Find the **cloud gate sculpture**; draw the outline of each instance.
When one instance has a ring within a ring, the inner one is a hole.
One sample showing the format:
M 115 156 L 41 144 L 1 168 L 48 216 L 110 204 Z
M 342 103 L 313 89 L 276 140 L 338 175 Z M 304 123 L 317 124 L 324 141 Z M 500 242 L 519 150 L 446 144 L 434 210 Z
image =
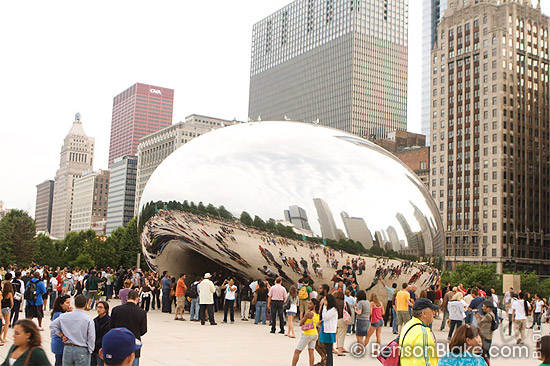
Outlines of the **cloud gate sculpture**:
M 441 256 L 443 250 L 442 223 L 434 202 L 417 177 L 402 163 L 390 153 L 368 141 L 341 131 L 317 125 L 294 122 L 253 122 L 216 130 L 192 140 L 170 155 L 155 171 L 149 180 L 142 196 L 139 213 L 139 230 L 144 256 L 151 267 L 178 276 L 182 271 L 194 277 L 222 267 L 237 277 L 258 278 L 281 276 L 290 281 L 296 281 L 304 271 L 332 274 L 334 269 L 354 258 L 361 249 L 375 246 L 424 258 Z M 370 283 L 372 276 L 359 282 Z M 338 245 L 336 252 L 328 246 Z

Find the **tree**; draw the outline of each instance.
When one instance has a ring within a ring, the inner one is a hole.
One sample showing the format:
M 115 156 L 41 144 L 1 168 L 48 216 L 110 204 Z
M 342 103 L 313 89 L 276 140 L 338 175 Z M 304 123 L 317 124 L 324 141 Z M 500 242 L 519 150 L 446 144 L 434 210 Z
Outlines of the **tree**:
M 215 206 L 211 205 L 213 204 L 208 204 L 206 208 L 206 212 L 212 216 L 217 217 L 219 216 L 218 211 Z
M 251 216 L 245 211 L 244 210 L 241 214 L 240 219 L 241 223 L 247 226 L 251 226 L 253 225 L 253 221 Z
M 25 212 L 21 210 L 11 210 L 0 221 L 0 261 L 5 264 L 9 264 L 14 262 L 22 266 L 29 265 L 33 260 L 35 248 L 35 241 L 36 225 L 34 220 Z
M 219 205 L 218 211 L 219 215 L 223 218 L 233 220 L 234 218 L 232 214 L 222 205 L 220 207 Z
M 90 268 L 95 267 L 95 263 L 90 254 L 84 253 L 82 253 L 74 260 L 69 263 L 72 269 L 73 268 Z
M 61 265 L 59 258 L 57 249 L 56 245 L 51 238 L 43 234 L 39 234 L 35 239 L 36 243 L 36 248 L 34 258 L 34 262 L 43 265 L 48 265 L 54 267 Z
M 254 217 L 253 226 L 255 227 L 262 230 L 265 230 L 266 226 L 264 221 L 258 216 L 257 215 Z
M 476 265 L 465 263 L 456 266 L 455 270 L 451 272 L 447 271 L 443 273 L 441 282 L 444 283 L 450 282 L 454 287 L 460 283 L 463 284 L 465 288 L 471 288 L 481 284 L 485 288 L 493 288 L 498 291 L 502 285 L 502 276 L 496 273 L 496 265 Z
M 130 268 L 136 266 L 137 257 L 138 253 L 141 253 L 141 246 L 137 229 L 136 218 L 132 218 L 124 228 L 119 238 L 118 245 L 115 247 L 120 257 L 119 264 L 126 268 Z M 142 255 L 140 264 L 142 268 L 147 268 L 143 257 Z

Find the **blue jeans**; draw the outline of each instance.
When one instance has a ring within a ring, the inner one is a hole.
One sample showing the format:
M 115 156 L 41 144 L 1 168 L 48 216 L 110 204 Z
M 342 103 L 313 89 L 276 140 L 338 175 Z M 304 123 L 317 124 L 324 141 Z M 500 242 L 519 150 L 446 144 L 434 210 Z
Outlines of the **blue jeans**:
M 265 301 L 257 301 L 257 302 L 255 306 L 256 310 L 255 317 L 255 324 L 258 324 L 261 320 L 262 324 L 266 324 L 266 316 L 267 302 Z
M 110 285 L 106 285 L 106 300 L 109 300 L 111 298 L 112 294 L 113 285 L 112 284 Z
M 394 310 L 392 306 L 392 332 L 395 334 L 399 333 L 398 332 L 398 328 L 396 316 L 396 313 L 395 308 Z
M 132 364 L 132 366 L 139 366 L 139 358 L 135 357 L 137 358 L 134 358 L 134 360 Z
M 468 310 L 466 312 L 465 324 L 470 324 L 472 323 L 473 315 L 472 311 Z
M 91 354 L 89 353 L 87 348 L 78 347 L 74 346 L 69 346 L 65 345 L 63 353 L 62 366 L 89 366 L 91 361 Z
M 191 298 L 190 311 L 190 320 L 194 320 L 198 321 L 199 319 L 199 303 L 198 298 L 193 298 L 192 300 Z
M 57 296 L 57 291 L 52 291 L 49 296 L 49 300 L 50 304 L 49 305 L 49 309 L 52 310 L 53 308 L 54 303 Z

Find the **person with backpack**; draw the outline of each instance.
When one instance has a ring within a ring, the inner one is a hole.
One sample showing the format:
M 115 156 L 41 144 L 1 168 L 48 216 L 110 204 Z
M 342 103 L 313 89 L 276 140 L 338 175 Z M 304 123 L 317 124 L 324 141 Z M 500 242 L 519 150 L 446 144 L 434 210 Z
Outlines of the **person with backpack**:
M 43 299 L 43 295 L 47 293 L 46 288 L 42 280 L 39 272 L 35 271 L 33 274 L 31 279 L 28 283 L 25 290 L 24 297 L 26 301 L 25 314 L 26 318 L 29 319 L 37 318 L 40 331 L 44 330 L 42 327 L 42 321 L 44 317 L 43 307 L 44 303 Z
M 482 341 L 483 353 L 487 360 L 489 358 L 493 332 L 498 329 L 498 322 L 497 322 L 493 311 L 494 305 L 491 300 L 486 300 L 482 306 L 483 316 L 476 312 L 475 314 L 478 324 Z
M 12 328 L 19 319 L 19 313 L 23 299 L 24 299 L 25 285 L 21 278 L 21 272 L 16 270 L 15 274 L 15 278 L 11 281 L 14 292 L 14 305 L 11 312 L 10 317 L 10 322 Z
M 419 366 L 438 365 L 437 351 L 435 343 L 435 338 L 432 331 L 428 326 L 433 323 L 434 312 L 440 308 L 434 304 L 427 298 L 418 298 L 415 302 L 412 308 L 412 319 L 407 322 L 402 328 L 398 343 L 400 350 L 399 356 L 400 360 L 400 366 Z
M 198 286 L 202 278 L 198 276 L 195 281 L 191 285 L 187 291 L 186 296 L 190 298 L 190 321 L 199 321 L 199 301 Z
M 308 305 L 309 303 L 312 290 L 309 279 L 304 277 L 304 278 L 298 281 L 298 285 L 297 290 L 298 288 L 299 310 L 299 318 L 301 319 L 309 307 Z
M 294 317 L 296 316 L 299 302 L 298 291 L 296 286 L 292 285 L 289 290 L 289 291 L 285 300 L 284 309 L 286 313 L 287 318 L 288 332 L 284 335 L 291 338 L 295 338 L 294 324 Z

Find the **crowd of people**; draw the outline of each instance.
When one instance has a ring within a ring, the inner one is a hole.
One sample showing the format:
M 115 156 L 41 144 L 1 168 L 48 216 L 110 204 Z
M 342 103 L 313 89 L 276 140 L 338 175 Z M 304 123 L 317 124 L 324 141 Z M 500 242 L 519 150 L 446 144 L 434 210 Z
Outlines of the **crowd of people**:
M 512 288 L 499 299 L 494 289 L 484 289 L 482 285 L 467 289 L 461 284 L 441 287 L 438 270 L 406 261 L 398 265 L 379 258 L 374 265 L 374 279 L 369 287 L 361 289 L 356 276 L 365 267 L 360 261 L 344 259 L 341 267 L 326 281 L 304 270 L 301 278 L 295 283 L 284 282 L 283 278 L 270 276 L 260 279 L 236 278 L 222 270 L 190 279 L 182 272 L 177 278 L 166 272 L 159 274 L 134 268 L 74 270 L 70 268 L 52 268 L 36 266 L 25 268 L 0 268 L 2 324 L 0 346 L 7 342 L 8 329 L 13 328 L 14 341 L 9 351 L 6 365 L 50 365 L 40 343 L 43 317 L 48 310 L 50 319 L 51 350 L 55 357 L 55 365 L 139 365 L 141 338 L 147 331 L 147 311 L 157 308 L 164 313 L 174 314 L 174 321 L 183 321 L 187 313 L 190 321 L 217 325 L 216 312 L 223 311 L 223 323 L 234 323 L 236 309 L 241 321 L 253 321 L 256 325 L 269 323 L 270 332 L 283 334 L 294 339 L 301 331 L 291 362 L 296 365 L 303 350 L 307 348 L 310 366 L 333 366 L 334 356 L 346 356 L 350 351 L 344 346 L 346 335 L 355 335 L 356 343 L 366 348 L 369 343 L 378 345 L 384 358 L 384 348 L 381 342 L 381 329 L 387 325 L 398 338 L 394 342 L 400 350 L 398 357 L 401 365 L 445 365 L 470 364 L 483 366 L 489 364 L 493 332 L 500 326 L 510 333 L 514 331 L 518 345 L 524 344 L 526 328 L 539 329 L 548 309 L 547 302 L 538 294 L 532 295 Z M 433 320 L 442 316 L 441 332 L 448 326 L 449 354 L 439 360 L 435 347 L 435 338 L 432 331 Z M 541 357 L 550 357 L 548 338 L 543 337 L 540 342 Z M 119 298 L 122 304 L 110 310 L 109 301 L 114 297 Z M 109 345 L 109 339 L 116 344 L 127 344 L 126 348 Z M 422 353 L 406 352 L 409 348 L 423 349 Z M 401 275 L 407 275 L 408 281 L 397 283 Z M 93 319 L 88 313 L 95 310 L 96 315 Z M 531 314 L 533 319 L 529 327 L 527 320 Z M 18 320 L 21 310 L 26 318 Z M 316 352 L 321 360 L 315 364 Z M 135 343 L 128 342 L 130 333 Z M 310 262 L 319 261 L 313 255 Z

